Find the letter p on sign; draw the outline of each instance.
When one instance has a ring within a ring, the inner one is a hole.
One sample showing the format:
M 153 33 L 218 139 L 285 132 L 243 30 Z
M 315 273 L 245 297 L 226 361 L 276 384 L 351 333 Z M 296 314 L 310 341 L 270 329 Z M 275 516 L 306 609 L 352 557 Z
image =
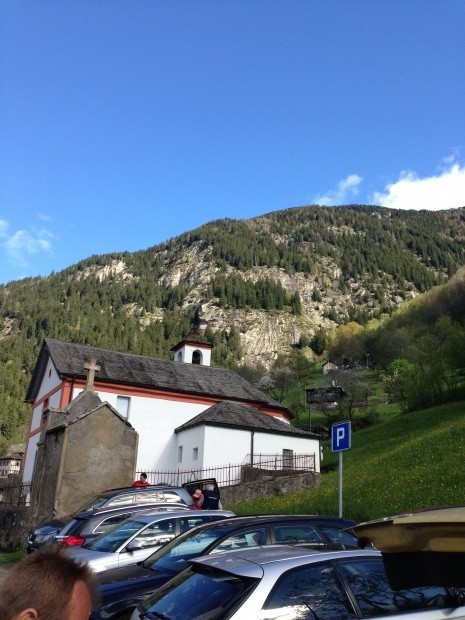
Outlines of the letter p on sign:
M 351 445 L 351 425 L 350 421 L 345 421 L 332 425 L 331 430 L 331 452 L 337 452 L 350 449 Z

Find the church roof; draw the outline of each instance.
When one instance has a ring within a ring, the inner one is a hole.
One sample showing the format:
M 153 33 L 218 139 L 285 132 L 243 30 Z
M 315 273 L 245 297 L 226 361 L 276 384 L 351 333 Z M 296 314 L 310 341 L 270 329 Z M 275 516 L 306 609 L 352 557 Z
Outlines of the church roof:
M 171 351 L 175 352 L 187 344 L 198 346 L 201 348 L 212 348 L 212 346 L 201 333 L 199 329 L 195 328 L 190 331 L 186 337 L 181 340 L 181 341 L 171 348 Z
M 101 368 L 95 374 L 95 381 L 161 390 L 189 395 L 209 396 L 223 400 L 232 400 L 253 403 L 260 406 L 278 410 L 287 416 L 293 417 L 290 411 L 236 373 L 227 369 L 164 360 L 127 353 L 113 351 L 75 343 L 69 343 L 47 338 L 43 343 L 26 396 L 26 402 L 33 403 L 37 395 L 49 354 L 60 378 L 73 378 L 86 379 L 85 364 L 93 357 Z
M 245 429 L 277 434 L 291 435 L 312 438 L 313 434 L 294 427 L 289 424 L 264 413 L 249 405 L 228 401 L 222 401 L 214 405 L 182 425 L 174 429 L 176 433 L 199 426 L 204 425 Z

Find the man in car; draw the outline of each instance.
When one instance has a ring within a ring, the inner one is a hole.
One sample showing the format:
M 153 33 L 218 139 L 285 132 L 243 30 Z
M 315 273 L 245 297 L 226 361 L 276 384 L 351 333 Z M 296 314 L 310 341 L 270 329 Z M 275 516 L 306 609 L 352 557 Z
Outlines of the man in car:
M 64 550 L 53 547 L 44 547 L 16 564 L 4 580 L 0 587 L 0 619 L 5 620 L 88 620 L 91 609 L 95 602 L 96 583 L 94 577 L 86 565 L 77 563 L 68 556 Z

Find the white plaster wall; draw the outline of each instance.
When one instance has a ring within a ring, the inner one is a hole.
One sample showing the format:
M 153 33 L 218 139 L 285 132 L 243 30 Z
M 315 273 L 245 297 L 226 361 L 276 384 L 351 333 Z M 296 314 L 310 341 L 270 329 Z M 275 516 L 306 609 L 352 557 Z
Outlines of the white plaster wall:
M 251 449 L 251 431 L 205 426 L 204 453 L 203 464 L 204 468 L 219 466 L 223 466 L 227 464 L 239 464 L 248 461 Z M 315 454 L 315 471 L 320 472 L 320 448 L 317 440 L 292 436 L 262 433 L 254 431 L 254 454 L 275 454 L 282 455 L 283 449 L 293 450 L 294 454 Z M 188 441 L 189 437 L 181 438 L 185 446 Z
M 282 455 L 283 449 L 291 450 L 296 454 L 315 454 L 315 471 L 320 472 L 320 449 L 318 440 L 294 436 L 282 436 L 273 434 L 261 433 L 256 432 L 254 436 L 254 455 L 265 454 L 278 454 Z
M 185 344 L 180 351 L 182 352 L 182 361 L 185 363 L 192 363 L 192 358 L 194 351 L 198 350 L 201 354 L 202 358 L 201 365 L 206 366 L 211 366 L 211 349 Z M 176 360 L 177 352 L 174 359 Z
M 211 406 L 207 404 L 188 403 L 165 399 L 149 398 L 131 395 L 130 412 L 128 420 L 139 435 L 138 454 L 136 467 L 137 471 L 151 471 L 159 469 L 170 470 L 177 470 L 177 437 L 173 432 L 175 428 L 183 424 Z M 109 403 L 116 409 L 117 394 L 103 391 L 97 391 L 101 400 Z M 75 390 L 74 397 L 82 390 Z
M 37 448 L 37 444 L 40 438 L 40 433 L 38 433 L 29 439 L 27 452 L 25 458 L 23 473 L 23 483 L 30 483 L 32 479 L 33 472 L 36 452 Z
M 50 359 L 48 359 L 42 382 L 37 395 L 36 400 L 39 400 L 49 392 L 55 388 L 60 384 L 60 380 L 57 374 L 54 366 Z
M 200 426 L 180 432 L 177 436 L 177 444 L 176 453 L 179 446 L 183 446 L 183 457 L 182 462 L 177 462 L 177 470 L 194 469 L 198 469 L 203 467 L 205 432 L 205 426 Z M 193 449 L 198 447 L 198 459 L 194 461 L 193 454 Z
M 34 432 L 34 431 L 39 429 L 41 421 L 42 416 L 43 406 L 41 403 L 40 405 L 34 408 L 32 416 L 30 432 Z
M 220 428 L 206 425 L 205 430 L 204 467 L 223 466 L 229 464 L 233 464 L 242 463 L 246 457 L 250 452 L 250 432 L 245 430 L 225 428 Z

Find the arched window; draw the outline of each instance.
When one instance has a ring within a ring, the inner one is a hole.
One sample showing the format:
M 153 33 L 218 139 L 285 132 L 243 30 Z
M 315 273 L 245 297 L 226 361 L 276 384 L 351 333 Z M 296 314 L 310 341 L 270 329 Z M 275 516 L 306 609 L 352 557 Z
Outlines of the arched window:
M 195 364 L 200 365 L 202 362 L 202 355 L 201 351 L 197 350 L 195 350 L 192 355 L 192 364 Z
M 176 355 L 176 361 L 178 361 L 182 362 L 183 361 L 182 358 L 182 351 L 178 351 Z

